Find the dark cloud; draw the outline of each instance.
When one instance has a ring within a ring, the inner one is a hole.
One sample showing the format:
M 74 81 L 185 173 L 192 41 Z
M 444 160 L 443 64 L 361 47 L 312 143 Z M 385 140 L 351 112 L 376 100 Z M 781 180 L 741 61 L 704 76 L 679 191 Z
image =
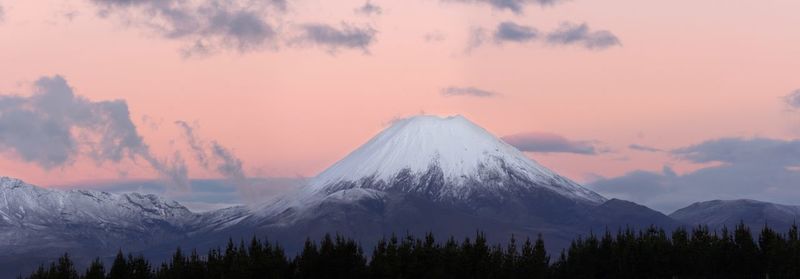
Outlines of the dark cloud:
M 534 4 L 542 6 L 546 6 L 553 5 L 558 3 L 565 2 L 565 0 L 446 0 L 444 1 L 467 3 L 483 4 L 488 5 L 495 9 L 500 10 L 508 10 L 518 14 L 523 12 L 525 6 L 529 5 Z
M 175 190 L 185 190 L 187 181 L 185 164 L 178 153 L 170 160 L 159 160 L 151 152 L 147 144 L 143 141 L 131 119 L 127 104 L 124 100 L 102 101 L 95 102 L 74 94 L 73 90 L 62 76 L 41 77 L 34 84 L 33 94 L 28 97 L 12 95 L 0 96 L 0 151 L 11 152 L 24 161 L 35 164 L 46 170 L 71 165 L 79 155 L 90 157 L 98 164 L 109 162 L 119 162 L 125 159 L 135 160 L 140 158 L 144 160 L 164 178 L 171 182 Z
M 684 160 L 696 163 L 707 163 L 718 162 L 730 164 L 766 164 L 783 167 L 800 165 L 800 140 L 794 140 L 788 141 L 776 139 L 762 138 L 753 138 L 749 139 L 735 138 L 723 138 L 707 141 L 699 144 L 677 149 L 672 151 L 674 155 Z
M 634 171 L 619 177 L 603 179 L 590 183 L 594 189 L 609 197 L 623 198 L 655 208 L 667 213 L 695 202 L 716 199 L 736 199 L 747 198 L 782 203 L 796 204 L 800 197 L 800 173 L 796 168 L 800 163 L 800 142 L 775 139 L 761 138 L 744 139 L 738 138 L 724 138 L 705 142 L 671 151 L 676 156 L 680 159 L 696 163 L 718 163 L 715 165 L 679 175 L 666 166 L 661 172 L 643 171 Z
M 553 153 L 571 153 L 589 155 L 594 155 L 599 152 L 592 142 L 586 141 L 573 141 L 559 135 L 547 133 L 522 133 L 503 137 L 502 139 L 509 144 L 524 152 Z
M 366 3 L 355 10 L 355 12 L 360 14 L 367 15 L 380 15 L 382 12 L 382 8 L 379 6 L 374 4 L 369 1 L 366 2 Z
M 357 27 L 342 23 L 340 28 L 324 24 L 306 24 L 301 26 L 302 34 L 294 41 L 300 43 L 304 43 L 321 46 L 334 54 L 339 48 L 351 49 L 361 49 L 366 52 L 368 48 L 375 40 L 376 30 L 370 27 Z
M 605 30 L 595 31 L 591 31 L 586 23 L 578 25 L 570 23 L 562 23 L 559 27 L 546 34 L 544 41 L 549 44 L 554 45 L 579 45 L 591 50 L 602 50 L 613 46 L 620 45 L 620 41 L 615 35 L 610 32 Z M 470 30 L 466 51 L 468 53 L 484 44 L 487 40 L 491 39 L 497 44 L 501 44 L 505 42 L 526 43 L 538 40 L 541 36 L 539 31 L 535 28 L 530 26 L 522 25 L 510 21 L 506 21 L 498 24 L 494 31 L 488 32 L 484 29 L 479 27 Z
M 442 89 L 440 93 L 442 96 L 449 97 L 463 96 L 478 97 L 486 98 L 495 97 L 499 95 L 494 92 L 473 87 L 448 87 Z
M 589 27 L 586 23 L 578 24 L 568 23 L 562 23 L 561 26 L 547 35 L 547 42 L 556 45 L 580 45 L 588 49 L 595 49 L 600 50 L 620 45 L 620 41 L 615 35 L 610 32 L 605 30 L 591 31 Z
M 531 41 L 538 37 L 538 32 L 535 28 L 527 26 L 517 24 L 513 22 L 503 22 L 498 25 L 496 30 L 494 33 L 494 40 L 498 43 L 506 42 L 506 41 L 519 43 Z
M 783 97 L 785 102 L 790 108 L 795 109 L 800 109 L 800 89 L 798 89 Z
M 187 41 L 187 46 L 184 50 L 184 54 L 208 53 L 221 49 L 233 49 L 244 52 L 260 49 L 271 43 L 276 39 L 276 31 L 269 17 L 282 12 L 286 7 L 286 1 L 247 1 L 243 0 L 217 1 L 208 0 L 196 1 L 166 0 L 161 1 L 139 0 L 92 0 L 100 9 L 101 16 L 108 17 L 112 15 L 123 17 L 124 21 L 138 27 L 143 27 L 156 32 L 165 38 Z
M 653 147 L 642 145 L 636 144 L 632 144 L 627 147 L 630 149 L 638 151 L 653 152 L 662 152 L 663 150 Z

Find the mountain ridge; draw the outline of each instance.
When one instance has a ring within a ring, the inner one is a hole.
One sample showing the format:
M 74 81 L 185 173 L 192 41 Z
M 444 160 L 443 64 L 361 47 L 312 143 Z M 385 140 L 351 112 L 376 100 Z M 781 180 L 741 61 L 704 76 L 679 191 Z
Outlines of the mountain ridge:
M 797 222 L 800 218 L 800 206 L 780 204 L 749 199 L 738 199 L 736 200 L 715 200 L 696 202 L 686 207 L 677 210 L 669 215 L 672 218 L 693 225 L 706 225 L 713 229 L 719 229 L 723 227 L 731 228 L 741 223 L 745 224 L 752 228 L 760 228 L 767 225 L 779 231 L 784 231 Z

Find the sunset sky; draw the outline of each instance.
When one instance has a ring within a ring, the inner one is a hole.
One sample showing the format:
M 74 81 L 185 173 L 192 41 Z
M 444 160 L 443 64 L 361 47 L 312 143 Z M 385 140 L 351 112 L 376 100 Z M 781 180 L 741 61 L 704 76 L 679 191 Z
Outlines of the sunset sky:
M 800 15 L 800 0 L 661 1 L 515 0 L 341 0 L 337 1 L 293 0 L 56 0 L 22 1 L 0 0 L 0 176 L 16 177 L 41 186 L 64 188 L 151 179 L 180 184 L 182 179 L 228 178 L 232 181 L 257 177 L 312 177 L 398 119 L 419 114 L 462 115 L 524 151 L 540 163 L 603 194 L 628 199 L 666 212 L 699 200 L 745 198 L 800 205 Z M 192 191 L 176 187 L 165 192 L 178 198 Z M 277 187 L 267 181 L 258 187 Z

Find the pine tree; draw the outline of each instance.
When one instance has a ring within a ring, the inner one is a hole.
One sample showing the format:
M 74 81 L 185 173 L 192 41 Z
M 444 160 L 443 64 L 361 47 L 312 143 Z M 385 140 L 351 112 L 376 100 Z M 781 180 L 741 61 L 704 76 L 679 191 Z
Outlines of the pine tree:
M 78 279 L 79 277 L 77 272 L 72 261 L 66 253 L 57 259 L 57 264 L 52 265 L 49 274 L 49 278 L 68 279 Z
M 131 272 L 128 261 L 126 259 L 121 250 L 120 250 L 115 257 L 108 275 L 109 275 L 109 279 L 132 279 Z
M 105 279 L 106 275 L 105 268 L 102 262 L 99 258 L 94 259 L 92 262 L 85 272 L 83 277 L 81 278 L 88 279 Z

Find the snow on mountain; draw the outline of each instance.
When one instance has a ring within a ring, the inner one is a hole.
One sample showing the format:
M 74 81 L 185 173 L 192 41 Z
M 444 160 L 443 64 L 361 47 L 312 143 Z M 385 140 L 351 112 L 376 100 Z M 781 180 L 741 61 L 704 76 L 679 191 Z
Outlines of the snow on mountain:
M 788 229 L 788 227 L 800 220 L 800 206 L 785 205 L 746 199 L 738 200 L 717 200 L 698 202 L 684 208 L 678 210 L 669 215 L 670 217 L 688 224 L 695 225 L 707 225 L 713 229 L 718 229 L 724 227 L 732 228 L 740 223 L 748 225 L 752 230 L 757 231 L 766 224 L 772 228 L 781 231 Z
M 135 193 L 125 194 L 114 194 L 105 192 L 85 190 L 72 190 L 64 191 L 42 188 L 31 185 L 17 179 L 6 177 L 0 177 L 0 226 L 6 226 L 35 229 L 40 228 L 46 228 L 53 225 L 78 224 L 111 224 L 132 229 L 145 229 L 150 224 L 157 222 L 162 222 L 180 227 L 195 218 L 195 214 L 175 201 L 167 201 L 155 195 L 144 195 Z
M 438 200 L 463 200 L 478 192 L 502 190 L 506 188 L 509 180 L 523 181 L 526 187 L 546 189 L 582 202 L 597 204 L 604 202 L 605 198 L 553 172 L 530 159 L 517 149 L 461 116 L 441 117 L 424 115 L 412 117 L 397 121 L 341 160 L 314 178 L 303 193 L 308 196 L 325 196 L 344 189 L 365 188 L 383 191 L 394 190 L 427 194 Z M 443 182 L 439 185 L 431 185 L 430 180 L 438 180 L 440 175 Z M 364 193 L 350 191 L 356 194 Z

